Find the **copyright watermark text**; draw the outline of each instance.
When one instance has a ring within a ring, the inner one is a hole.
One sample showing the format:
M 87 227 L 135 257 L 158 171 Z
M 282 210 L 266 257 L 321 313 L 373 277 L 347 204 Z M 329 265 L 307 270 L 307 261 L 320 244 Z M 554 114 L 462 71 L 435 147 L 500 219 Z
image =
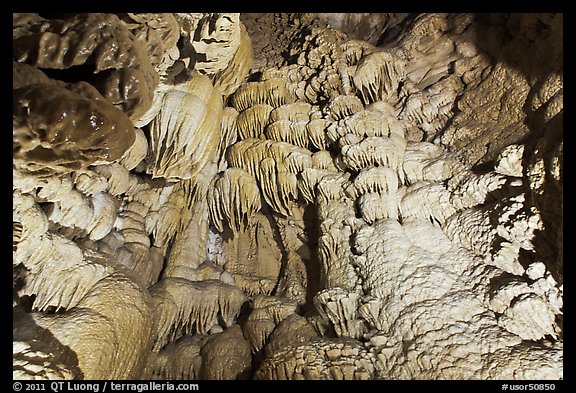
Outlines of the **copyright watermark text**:
M 108 392 L 136 392 L 140 393 L 150 391 L 199 391 L 199 385 L 195 383 L 183 382 L 167 382 L 145 381 L 136 383 L 132 382 L 101 381 L 93 382 L 71 381 L 21 381 L 14 381 L 12 386 L 14 392 L 27 391 L 51 391 L 55 393 L 66 392 L 91 392 L 95 393 Z

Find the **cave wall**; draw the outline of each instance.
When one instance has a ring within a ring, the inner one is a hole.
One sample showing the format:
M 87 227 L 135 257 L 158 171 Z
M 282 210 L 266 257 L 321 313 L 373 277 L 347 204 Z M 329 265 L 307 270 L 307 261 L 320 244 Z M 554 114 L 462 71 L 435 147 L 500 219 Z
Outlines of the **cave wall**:
M 563 14 L 269 14 L 119 14 L 13 14 L 13 378 L 24 379 L 563 379 Z

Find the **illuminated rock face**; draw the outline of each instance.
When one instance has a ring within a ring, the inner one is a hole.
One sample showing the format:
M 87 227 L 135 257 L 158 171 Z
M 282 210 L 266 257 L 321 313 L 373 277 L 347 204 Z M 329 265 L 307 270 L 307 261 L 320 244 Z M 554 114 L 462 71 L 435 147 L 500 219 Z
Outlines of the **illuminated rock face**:
M 13 15 L 13 376 L 23 379 L 563 379 L 563 16 L 559 14 L 167 14 Z

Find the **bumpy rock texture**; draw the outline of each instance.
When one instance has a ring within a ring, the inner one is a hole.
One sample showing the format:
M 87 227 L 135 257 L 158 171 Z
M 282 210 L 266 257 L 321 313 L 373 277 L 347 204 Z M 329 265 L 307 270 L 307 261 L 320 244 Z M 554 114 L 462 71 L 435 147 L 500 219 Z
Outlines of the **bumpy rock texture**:
M 13 14 L 13 377 L 22 379 L 563 379 L 563 15 L 557 14 Z

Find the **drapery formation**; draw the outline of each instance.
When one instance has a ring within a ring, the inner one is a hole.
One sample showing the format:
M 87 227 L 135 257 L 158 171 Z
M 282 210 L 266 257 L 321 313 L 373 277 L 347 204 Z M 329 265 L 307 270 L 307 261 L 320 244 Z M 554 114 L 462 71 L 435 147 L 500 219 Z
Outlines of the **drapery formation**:
M 563 378 L 563 59 L 562 14 L 125 14 L 13 14 L 13 376 L 18 379 L 557 379 Z

